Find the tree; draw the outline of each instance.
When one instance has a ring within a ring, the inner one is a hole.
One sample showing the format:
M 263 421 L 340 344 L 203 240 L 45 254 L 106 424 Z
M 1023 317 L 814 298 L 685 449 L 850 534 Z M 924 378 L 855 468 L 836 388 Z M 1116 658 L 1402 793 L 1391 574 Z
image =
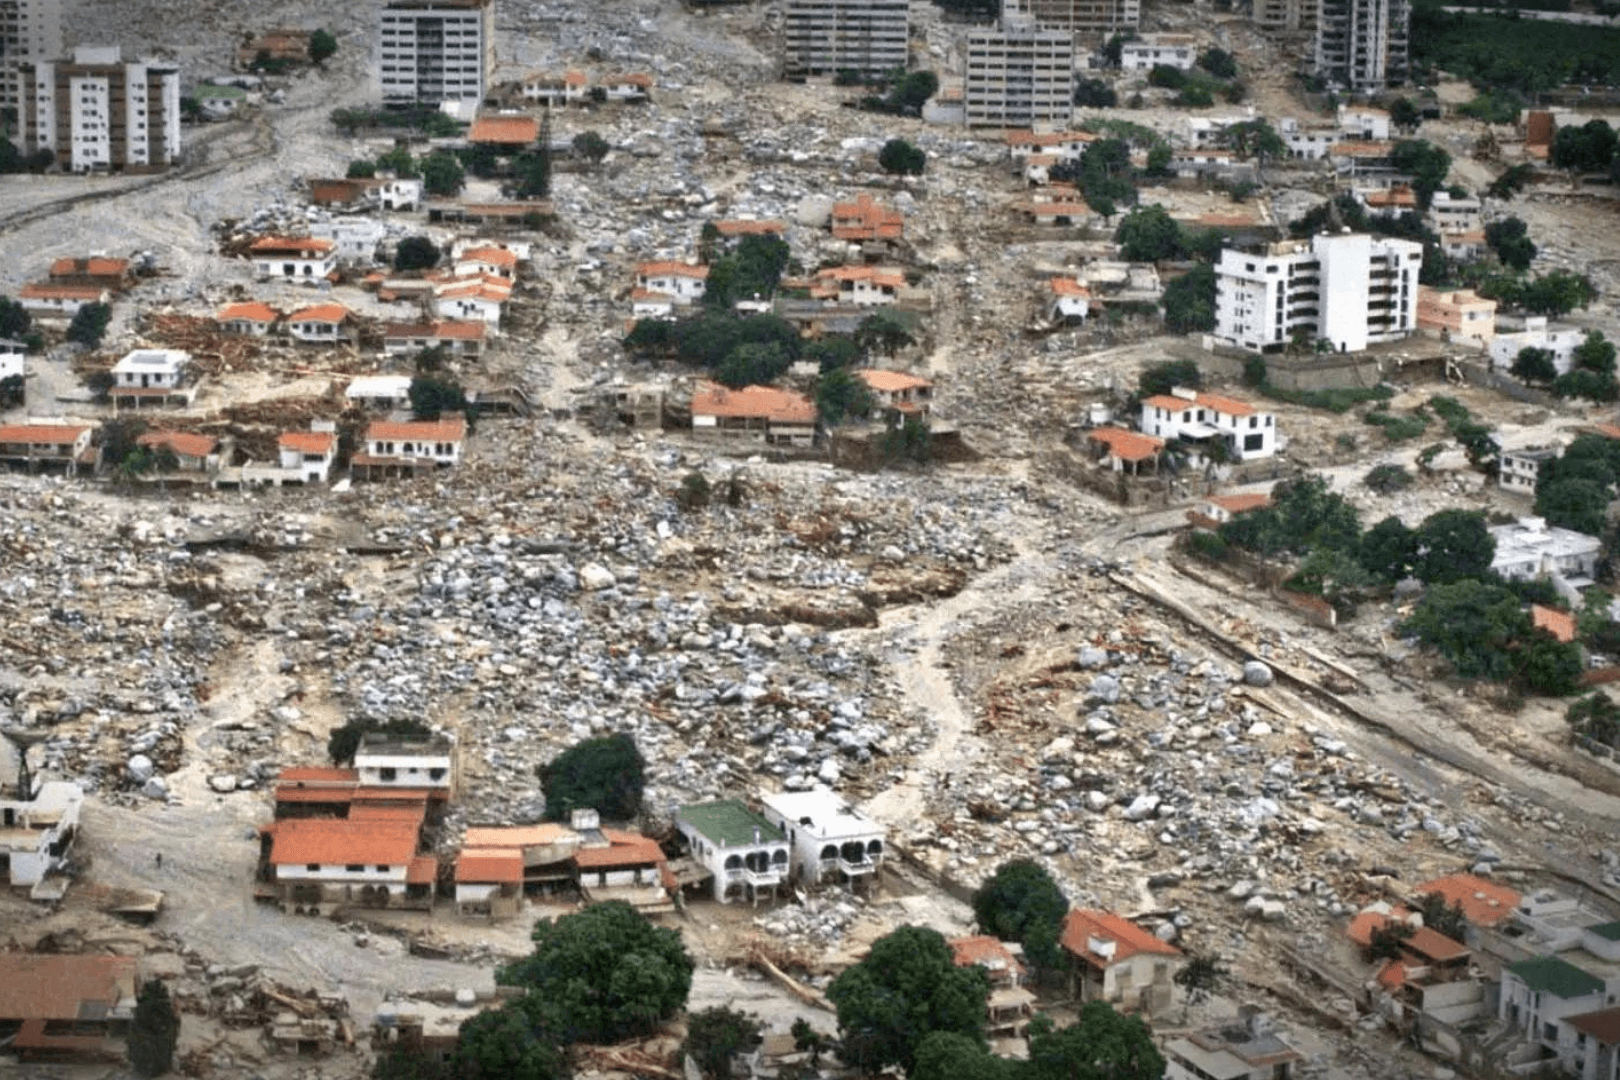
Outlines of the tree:
M 1596 119 L 1578 127 L 1562 127 L 1557 130 L 1548 156 L 1554 167 L 1568 170 L 1573 174 L 1608 172 L 1620 138 L 1606 120 Z
M 1536 513 L 1552 525 L 1593 536 L 1601 536 L 1604 532 L 1607 519 L 1606 509 L 1612 495 L 1608 484 L 1581 478 L 1555 479 L 1547 484 L 1538 484 L 1535 506 Z
M 611 147 L 607 140 L 596 131 L 592 130 L 578 133 L 571 142 L 575 153 L 593 163 L 599 162 L 610 152 Z
M 1466 912 L 1460 902 L 1448 902 L 1443 894 L 1437 892 L 1425 893 L 1419 900 L 1418 913 L 1422 915 L 1423 925 L 1457 942 L 1463 942 L 1468 930 L 1468 921 Z
M 550 922 L 537 923 L 532 934 L 534 954 L 498 970 L 497 983 L 526 988 L 523 1007 L 532 1019 L 541 1018 L 545 1029 L 561 1043 L 583 1042 L 603 1044 L 650 1034 L 685 1005 L 690 990 L 694 965 L 676 930 L 653 925 L 626 902 L 612 901 L 593 905 Z
M 726 1007 L 711 1007 L 687 1017 L 687 1036 L 681 1047 L 682 1054 L 691 1057 L 706 1080 L 731 1080 L 734 1057 L 759 1045 L 762 1039 L 758 1016 Z
M 1403 96 L 1395 99 L 1390 105 L 1389 111 L 1392 124 L 1400 130 L 1409 132 L 1417 129 L 1422 121 L 1422 116 L 1416 105 L 1408 98 Z
M 1107 82 L 1101 79 L 1080 77 L 1076 79 L 1073 104 L 1083 107 L 1114 108 L 1118 103 L 1117 94 Z
M 1411 475 L 1402 466 L 1394 464 L 1384 464 L 1373 467 L 1363 478 L 1363 485 L 1380 495 L 1389 496 L 1410 486 L 1412 480 Z
M 1222 142 L 1231 148 L 1240 159 L 1255 158 L 1257 165 L 1257 176 L 1261 175 L 1264 165 L 1267 161 L 1286 156 L 1288 152 L 1287 144 L 1269 122 L 1262 117 L 1231 125 L 1221 134 Z
M 821 1053 L 829 1049 L 833 1041 L 830 1037 L 814 1029 L 803 1017 L 793 1020 L 790 1030 L 797 1051 L 810 1054 L 810 1062 L 812 1069 L 819 1069 L 819 1060 Z
M 1192 108 L 1205 108 L 1214 104 L 1214 96 L 1210 89 L 1202 83 L 1189 81 L 1183 85 L 1178 92 L 1176 99 L 1176 103 L 1182 106 Z
M 411 235 L 400 240 L 396 248 L 393 262 L 394 270 L 401 271 L 426 270 L 435 267 L 440 260 L 441 252 L 431 239 L 422 235 Z
M 928 1034 L 941 1031 L 959 1034 L 982 1046 L 986 1003 L 989 992 L 988 976 L 979 966 L 957 967 L 946 941 L 936 930 L 904 925 L 874 943 L 866 959 L 844 971 L 827 987 L 826 994 L 836 1007 L 845 1060 L 871 1075 L 888 1066 L 899 1065 L 909 1074 L 917 1066 L 917 1050 Z
M 1401 919 L 1386 919 L 1382 924 L 1373 928 L 1369 936 L 1369 942 L 1365 950 L 1366 959 L 1370 962 L 1381 960 L 1397 960 L 1401 958 L 1405 941 L 1412 937 L 1416 930 L 1412 924 Z
M 112 312 L 109 304 L 98 302 L 91 302 L 80 307 L 71 320 L 66 333 L 67 340 L 93 348 L 100 344 L 110 322 Z
M 465 183 L 465 172 L 461 164 L 454 154 L 443 150 L 430 153 L 419 164 L 425 191 L 433 196 L 450 197 L 459 193 Z
M 1279 483 L 1273 488 L 1271 505 L 1258 508 L 1233 519 L 1221 526 L 1220 535 L 1229 543 L 1265 556 L 1283 553 L 1301 554 L 1320 548 L 1353 553 L 1359 546 L 1361 533 L 1358 512 L 1341 495 L 1331 492 L 1326 479 L 1320 476 L 1306 475 Z
M 867 316 L 858 324 L 853 337 L 854 343 L 864 356 L 876 354 L 892 357 L 901 349 L 913 343 L 914 339 L 903 323 L 890 315 L 880 312 Z
M 376 173 L 376 165 L 374 161 L 363 159 L 356 159 L 349 162 L 345 174 L 347 178 L 356 179 L 373 178 Z
M 1173 978 L 1174 983 L 1183 990 L 1185 1008 L 1183 1014 L 1184 1018 L 1191 1007 L 1208 999 L 1224 982 L 1231 972 L 1218 955 L 1189 953 L 1186 961 Z
M 1550 350 L 1527 346 L 1519 351 L 1510 367 L 1510 373 L 1526 383 L 1541 384 L 1551 383 L 1558 375 L 1555 363 L 1555 354 Z
M 879 164 L 887 173 L 906 175 L 921 175 L 926 165 L 926 154 L 916 146 L 901 138 L 891 138 L 884 144 L 879 153 Z
M 835 369 L 858 366 L 862 359 L 862 353 L 851 335 L 828 334 L 816 340 L 805 342 L 800 359 L 815 362 L 823 375 Z
M 329 30 L 322 28 L 314 31 L 311 35 L 309 43 L 309 52 L 310 58 L 313 63 L 319 64 L 336 53 L 338 46 L 337 39 Z
M 1199 263 L 1186 273 L 1171 281 L 1165 288 L 1163 298 L 1166 329 L 1176 333 L 1198 333 L 1210 331 L 1215 328 L 1218 283 L 1214 269 L 1209 263 Z
M 1604 692 L 1597 691 L 1571 704 L 1566 711 L 1566 720 L 1570 725 L 1574 734 L 1611 747 L 1620 746 L 1620 707 Z
M 1149 85 L 1160 88 L 1179 90 L 1185 87 L 1188 83 L 1188 74 L 1177 67 L 1169 64 L 1154 64 L 1148 74 L 1148 80 Z
M 1122 63 L 1122 50 L 1125 43 L 1139 39 L 1135 33 L 1123 32 L 1117 32 L 1108 39 L 1103 48 L 1103 55 L 1108 66 L 1118 69 Z
M 849 416 L 861 417 L 869 415 L 875 406 L 875 400 L 866 382 L 847 367 L 834 367 L 821 375 L 817 381 L 814 398 L 822 419 L 829 425 L 836 425 Z
M 1517 596 L 1505 586 L 1468 578 L 1430 587 L 1400 631 L 1434 648 L 1450 663 L 1458 677 L 1502 680 L 1513 672 L 1513 645 L 1530 635 L 1530 621 Z
M 1563 697 L 1577 692 L 1586 667 L 1579 646 L 1573 642 L 1560 642 L 1550 631 L 1539 627 L 1533 629 L 1516 656 L 1517 666 L 1514 677 L 1514 683 L 1525 691 L 1546 696 Z
M 463 387 L 453 379 L 427 374 L 418 374 L 412 378 L 408 388 L 408 395 L 415 418 L 419 420 L 432 421 L 439 419 L 443 413 L 464 411 L 467 405 Z
M 1613 401 L 1620 397 L 1620 384 L 1616 377 L 1616 346 L 1607 340 L 1600 331 L 1590 331 L 1582 344 L 1572 351 L 1571 371 L 1553 381 L 1552 389 L 1555 395 L 1562 397 L 1582 397 L 1597 401 Z
M 1231 79 L 1236 78 L 1238 71 L 1236 60 L 1228 51 L 1213 46 L 1199 55 L 1197 64 L 1218 79 Z
M 397 146 L 378 157 L 375 162 L 377 171 L 391 173 L 398 179 L 411 179 L 420 176 L 419 164 L 406 147 Z
M 524 151 L 515 156 L 511 165 L 516 183 L 510 187 L 511 197 L 520 200 L 543 199 L 549 197 L 552 167 L 550 148 L 542 146 Z
M 1537 252 L 1537 247 L 1528 237 L 1526 224 L 1516 217 L 1509 217 L 1487 224 L 1485 230 L 1486 241 L 1503 265 L 1520 272 L 1528 269 Z
M 584 740 L 564 751 L 550 762 L 536 769 L 546 797 L 546 815 L 549 820 L 565 821 L 574 809 L 596 809 L 605 819 L 629 821 L 639 813 L 645 782 L 645 761 L 631 736 L 624 732 Z
M 0 338 L 16 341 L 21 341 L 27 336 L 32 326 L 32 319 L 30 314 L 21 304 L 9 297 L 0 297 Z
M 1436 512 L 1425 518 L 1416 531 L 1419 553 L 1414 570 L 1416 576 L 1426 584 L 1448 584 L 1464 579 L 1483 579 L 1488 575 L 1495 552 L 1495 540 L 1489 535 L 1483 512 L 1458 509 L 1449 509 Z
M 449 1073 L 457 1080 L 564 1080 L 570 1074 L 565 1046 L 546 1034 L 522 1001 L 514 1001 L 494 1010 L 480 1012 L 462 1023 L 456 1048 L 451 1060 Z
M 1589 371 L 1613 376 L 1616 371 L 1616 346 L 1600 331 L 1593 330 L 1588 332 L 1582 344 L 1576 347 L 1572 354 L 1572 367 Z
M 980 930 L 1003 940 L 1020 942 L 1031 960 L 1042 966 L 1055 967 L 1063 961 L 1059 941 L 1063 921 L 1069 909 L 1068 899 L 1046 870 L 1031 860 L 1014 860 L 1002 864 L 972 896 L 972 905 Z
M 127 1039 L 127 1051 L 132 1068 L 142 1077 L 155 1077 L 171 1071 L 182 1021 L 165 986 L 159 979 L 145 981 L 140 987 Z
M 714 379 L 733 390 L 755 385 L 768 385 L 781 376 L 793 363 L 793 357 L 776 342 L 746 342 L 736 346 L 712 371 Z
M 1529 163 L 1523 163 L 1509 167 L 1489 185 L 1485 193 L 1488 197 L 1508 201 L 1525 188 L 1532 180 L 1535 174 L 1535 166 Z
M 1121 246 L 1122 255 L 1126 260 L 1151 262 L 1176 259 L 1184 253 L 1181 229 L 1161 204 L 1138 207 L 1125 216 L 1116 230 L 1115 239 Z
M 1029 1060 L 1025 1073 L 1029 1080 L 1161 1080 L 1167 1066 L 1141 1016 L 1119 1014 L 1109 1002 L 1093 1000 L 1082 1006 L 1077 1024 L 1056 1030 L 1049 1019 L 1041 1015 L 1029 1026 Z
M 1019 1066 L 1012 1061 L 995 1056 L 979 1041 L 956 1032 L 936 1031 L 927 1035 L 918 1045 L 915 1069 L 907 1071 L 907 1080 L 1012 1080 L 1020 1071 Z
M 1362 536 L 1357 557 L 1362 566 L 1377 579 L 1392 583 L 1406 578 L 1413 570 L 1419 554 L 1418 535 L 1392 514 L 1377 523 Z
M 706 307 L 724 310 L 732 309 L 738 301 L 753 299 L 769 299 L 774 295 L 791 258 L 790 246 L 781 237 L 768 235 L 749 235 L 740 239 L 732 249 L 711 258 L 703 300 Z
M 1554 270 L 1524 285 L 1519 302 L 1533 314 L 1561 316 L 1579 307 L 1586 307 L 1598 294 L 1588 276 L 1565 270 Z
M 923 70 L 909 73 L 895 82 L 888 97 L 888 105 L 894 112 L 904 115 L 919 116 L 924 105 L 939 89 L 939 78 L 931 71 Z
M 1405 140 L 1396 143 L 1391 153 L 1391 162 L 1396 170 L 1412 176 L 1412 186 L 1420 211 L 1427 211 L 1434 193 L 1444 186 L 1451 159 L 1446 151 L 1423 140 Z
M 1177 387 L 1197 389 L 1202 387 L 1202 374 L 1196 362 L 1191 360 L 1175 360 L 1152 364 L 1142 370 L 1138 379 L 1137 394 L 1139 398 L 1168 395 Z

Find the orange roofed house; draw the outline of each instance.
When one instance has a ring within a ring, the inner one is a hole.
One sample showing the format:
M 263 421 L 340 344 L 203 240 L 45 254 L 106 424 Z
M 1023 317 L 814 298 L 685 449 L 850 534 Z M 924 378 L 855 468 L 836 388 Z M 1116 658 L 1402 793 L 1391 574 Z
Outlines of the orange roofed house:
M 1187 517 L 1194 527 L 1213 530 L 1236 517 L 1270 505 L 1271 499 L 1269 493 L 1239 493 L 1233 494 L 1208 496 L 1198 508 L 1187 511 Z
M 636 289 L 666 296 L 675 304 L 685 306 L 701 300 L 705 292 L 709 266 L 668 260 L 640 263 L 636 270 Z
M 1145 471 L 1157 472 L 1165 446 L 1163 439 L 1115 426 L 1105 426 L 1090 430 L 1087 434 L 1087 442 L 1091 446 L 1095 460 L 1102 462 L 1114 472 L 1138 475 Z
M 1412 895 L 1419 897 L 1437 893 L 1448 905 L 1459 904 L 1469 925 L 1468 944 L 1477 944 L 1479 931 L 1495 931 L 1511 920 L 1522 896 L 1517 891 L 1501 883 L 1468 873 L 1457 873 L 1422 883 L 1413 888 Z
M 1076 909 L 1065 917 L 1060 944 L 1073 960 L 1073 990 L 1081 1001 L 1102 1000 L 1112 1002 L 1127 1010 L 1160 1011 L 1174 1003 L 1174 976 L 1186 959 L 1181 951 L 1118 915 L 1100 910 Z
M 157 430 L 144 432 L 138 436 L 136 442 L 139 447 L 156 451 L 167 451 L 175 456 L 175 468 L 181 471 L 199 472 L 214 469 L 218 464 L 218 439 L 200 434 L 172 431 Z
M 336 269 L 336 243 L 331 240 L 316 238 L 297 238 L 266 236 L 253 242 L 249 249 L 257 279 L 279 279 L 309 283 L 327 279 Z
M 18 425 L 0 426 L 0 463 L 14 466 L 21 465 L 33 470 L 43 467 L 56 467 L 75 475 L 82 469 L 93 469 L 97 462 L 97 452 L 90 444 L 96 427 L 89 424 L 54 424 L 26 423 Z
M 239 336 L 266 337 L 280 318 L 280 314 L 268 305 L 261 302 L 240 302 L 226 305 L 214 316 L 222 333 Z
M 128 259 L 91 256 L 87 257 L 66 257 L 55 259 L 49 270 L 49 279 L 52 284 L 87 286 L 105 289 L 115 293 L 120 292 L 130 283 L 131 267 Z
M 514 152 L 537 143 L 540 131 L 540 118 L 527 114 L 478 116 L 471 125 L 467 137 L 469 143 L 488 145 L 505 152 Z
M 384 352 L 391 356 L 408 356 L 432 348 L 442 348 L 453 356 L 475 358 L 482 354 L 487 337 L 487 326 L 484 322 L 467 320 L 414 323 L 390 323 L 383 327 Z
M 433 856 L 419 854 L 421 818 L 370 811 L 356 815 L 357 803 L 349 818 L 285 818 L 261 829 L 263 849 L 260 878 L 272 888 L 271 896 L 292 912 L 325 914 L 345 906 L 430 906 L 438 868 Z
M 462 416 L 448 416 L 435 421 L 376 421 L 367 426 L 363 437 L 365 450 L 351 456 L 351 475 L 375 479 L 389 476 L 413 474 L 420 470 L 454 466 L 461 461 L 466 435 L 466 422 Z
M 1274 414 L 1259 411 L 1247 403 L 1219 395 L 1177 387 L 1169 395 L 1156 395 L 1142 400 L 1141 429 L 1148 435 L 1193 445 L 1211 455 L 1223 454 L 1233 460 L 1244 461 L 1273 456 L 1276 451 L 1276 430 Z
M 643 102 L 649 100 L 653 82 L 652 76 L 645 73 L 626 73 L 607 76 L 599 81 L 608 101 L 633 102 Z
M 1036 997 L 1024 987 L 1026 969 L 1020 958 L 1021 946 L 1005 943 L 992 936 L 974 936 L 949 940 L 955 966 L 962 967 L 976 965 L 984 969 L 989 978 L 991 989 L 986 1005 L 988 1015 L 987 1034 L 993 1037 L 1021 1037 L 1026 1031 Z
M 810 294 L 813 298 L 850 306 L 883 306 L 895 304 L 899 292 L 906 285 L 904 272 L 897 268 L 872 266 L 841 266 L 818 270 L 814 276 Z
M 931 410 L 933 395 L 933 383 L 928 379 L 902 372 L 874 369 L 859 369 L 854 373 L 868 386 L 880 410 L 891 410 L 908 415 L 928 416 Z
M 885 250 L 899 243 L 904 236 L 904 214 L 899 210 L 877 203 L 870 194 L 862 193 L 853 202 L 835 203 L 831 212 L 830 225 L 832 234 L 835 238 L 863 244 L 870 249 Z
M 352 342 L 355 337 L 354 318 L 347 308 L 339 303 L 323 303 L 304 308 L 294 312 L 287 317 L 287 333 L 298 341 L 308 344 L 338 345 Z
M 773 445 L 811 446 L 814 442 L 819 415 L 813 402 L 798 392 L 771 387 L 751 386 L 737 390 L 706 382 L 693 396 L 691 408 L 693 435 L 701 437 L 716 437 L 751 440 Z
M 135 958 L 103 955 L 63 955 L 14 952 L 0 954 L 0 1032 L 9 1035 L 3 1045 L 23 1058 L 121 1060 L 125 1053 L 123 1042 L 135 1007 L 137 966 Z

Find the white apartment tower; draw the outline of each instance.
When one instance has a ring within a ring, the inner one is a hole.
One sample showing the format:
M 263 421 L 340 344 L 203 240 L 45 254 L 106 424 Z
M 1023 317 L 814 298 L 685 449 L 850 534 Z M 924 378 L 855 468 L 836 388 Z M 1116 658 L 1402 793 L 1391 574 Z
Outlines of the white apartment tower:
M 908 65 L 908 0 L 784 0 L 783 47 L 784 74 L 790 77 L 830 74 L 848 70 L 865 75 L 879 75 Z
M 379 62 L 383 103 L 388 104 L 436 103 L 446 101 L 482 102 L 489 81 L 494 59 L 493 0 L 386 0 L 381 11 Z
M 1135 31 L 1140 23 L 1140 0 L 1022 0 L 1021 8 L 1041 26 L 1106 37 L 1116 32 Z
M 972 127 L 1029 128 L 1038 123 L 1056 123 L 1066 126 L 1073 115 L 1074 46 L 1072 32 L 1040 28 L 1031 18 L 1012 14 L 1010 10 L 998 28 L 974 29 L 969 32 L 964 97 L 966 123 Z
M 1405 83 L 1409 73 L 1410 0 L 1320 0 L 1317 15 L 1313 70 L 1332 84 L 1354 91 L 1373 91 Z
M 0 106 L 15 109 L 20 108 L 21 94 L 18 65 L 25 61 L 41 61 L 63 55 L 61 24 L 61 0 L 0 0 Z
M 70 61 L 21 63 L 19 67 L 18 148 L 25 154 L 44 148 L 55 152 L 57 166 L 72 172 L 113 171 L 158 171 L 177 163 L 181 148 L 179 67 L 148 61 L 124 63 L 118 46 L 76 48 Z
M 1313 33 L 1316 28 L 1319 0 L 1253 0 L 1253 19 L 1256 25 L 1267 31 L 1286 34 L 1300 34 Z
M 1275 351 L 1288 345 L 1297 329 L 1306 329 L 1312 342 L 1326 339 L 1336 352 L 1358 352 L 1373 344 L 1408 338 L 1416 328 L 1418 281 L 1422 258 L 1422 245 L 1411 241 L 1346 233 L 1272 244 L 1257 252 L 1225 249 L 1217 266 L 1217 317 L 1215 337 L 1224 343 L 1255 352 Z

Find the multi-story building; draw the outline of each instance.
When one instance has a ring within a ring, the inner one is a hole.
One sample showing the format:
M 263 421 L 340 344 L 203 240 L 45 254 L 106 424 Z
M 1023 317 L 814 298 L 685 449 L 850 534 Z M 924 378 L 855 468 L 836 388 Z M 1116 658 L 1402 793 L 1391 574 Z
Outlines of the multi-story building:
M 0 0 L 0 107 L 20 109 L 21 94 L 18 66 L 23 61 L 43 61 L 63 54 L 61 23 L 61 0 Z
M 1410 0 L 1321 0 L 1318 12 L 1314 50 L 1314 72 L 1335 85 L 1353 90 L 1376 90 L 1405 83 L 1409 70 Z
M 493 0 L 387 0 L 381 14 L 379 61 L 383 102 L 393 104 L 454 100 L 478 103 L 484 98 L 494 61 Z
M 1418 277 L 1422 259 L 1422 245 L 1411 241 L 1347 233 L 1272 244 L 1255 251 L 1225 249 L 1217 267 L 1217 340 L 1256 352 L 1275 351 L 1291 343 L 1297 330 L 1306 332 L 1311 342 L 1328 341 L 1335 352 L 1357 352 L 1373 344 L 1408 338 L 1416 327 Z
M 1188 34 L 1150 34 L 1137 41 L 1125 42 L 1121 49 L 1121 68 L 1128 72 L 1147 72 L 1158 66 L 1166 66 L 1189 72 L 1194 66 L 1197 58 L 1196 38 Z
M 1281 33 L 1314 33 L 1318 11 L 1318 0 L 1255 0 L 1253 7 L 1253 17 L 1255 24 L 1267 31 Z
M 852 71 L 865 75 L 880 75 L 908 65 L 908 5 L 907 0 L 785 0 L 783 39 L 784 74 L 792 77 Z
M 1151 396 L 1141 402 L 1140 426 L 1143 433 L 1158 439 L 1170 440 L 1205 457 L 1244 461 L 1273 456 L 1277 449 L 1275 416 L 1236 399 L 1175 386 L 1170 393 Z
M 1140 22 L 1141 0 L 1023 0 L 1022 10 L 1034 18 L 1042 26 L 1067 30 L 1071 32 L 1106 36 L 1116 32 L 1136 30 Z
M 969 127 L 1025 128 L 1037 123 L 1067 123 L 1073 114 L 1074 47 L 1072 32 L 1042 28 L 1026 16 L 1008 16 L 998 28 L 974 29 L 968 33 L 967 70 L 964 86 L 965 118 Z
M 76 48 L 70 61 L 24 61 L 19 64 L 18 147 L 26 154 L 45 148 L 54 152 L 58 166 L 73 172 L 112 171 L 159 171 L 177 162 L 181 151 L 179 66 L 151 61 L 123 62 L 119 46 Z

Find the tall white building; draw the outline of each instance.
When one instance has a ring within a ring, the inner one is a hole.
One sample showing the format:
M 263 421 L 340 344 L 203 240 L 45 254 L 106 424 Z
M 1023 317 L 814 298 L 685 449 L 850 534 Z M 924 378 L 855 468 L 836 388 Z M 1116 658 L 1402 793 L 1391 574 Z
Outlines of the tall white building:
M 153 61 L 123 62 L 118 46 L 76 48 L 71 61 L 45 62 L 24 61 L 19 66 L 18 148 L 25 154 L 40 149 L 52 149 L 59 167 L 74 172 L 109 171 L 158 171 L 178 162 L 181 147 L 179 67 Z
M 41 61 L 63 55 L 61 24 L 61 0 L 0 0 L 0 106 L 15 109 L 20 108 L 21 94 L 18 66 L 23 61 Z
M 1074 47 L 1072 32 L 1040 28 L 1030 18 L 1008 15 L 999 28 L 972 29 L 968 34 L 967 67 L 964 89 L 965 116 L 968 127 L 1030 128 L 1035 124 L 1055 122 L 1066 126 L 1073 114 Z
M 1140 0 L 1022 0 L 1021 8 L 1043 26 L 1067 30 L 1071 32 L 1105 37 L 1117 32 L 1137 30 L 1140 22 Z
M 379 64 L 383 102 L 387 104 L 435 103 L 449 100 L 481 102 L 489 83 L 494 57 L 493 0 L 387 0 L 382 7 L 379 46 Z
M 790 77 L 851 71 L 866 75 L 879 75 L 908 65 L 908 0 L 785 0 L 783 35 L 784 73 Z
M 1314 51 L 1315 73 L 1335 85 L 1353 90 L 1376 90 L 1405 83 L 1409 73 L 1410 0 L 1321 0 L 1318 10 Z
M 1375 344 L 1405 338 L 1415 332 L 1422 246 L 1411 241 L 1345 233 L 1270 245 L 1258 252 L 1225 249 L 1217 266 L 1217 319 L 1215 337 L 1225 343 L 1257 352 L 1277 350 L 1289 344 L 1296 329 L 1306 329 L 1312 342 L 1326 339 L 1336 352 L 1357 352 Z

